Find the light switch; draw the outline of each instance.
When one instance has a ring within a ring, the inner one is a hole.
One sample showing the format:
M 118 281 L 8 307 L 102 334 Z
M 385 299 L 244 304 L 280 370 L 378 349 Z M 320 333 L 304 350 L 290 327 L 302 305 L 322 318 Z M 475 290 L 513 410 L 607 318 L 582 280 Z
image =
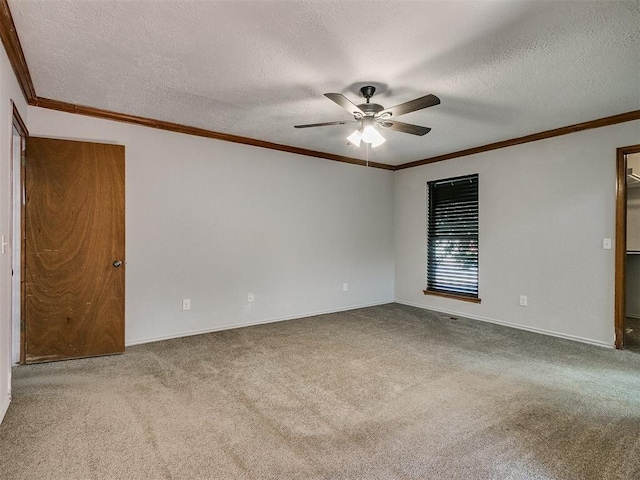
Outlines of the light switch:
M 603 241 L 603 247 L 601 248 L 608 250 L 612 249 L 612 240 L 609 238 L 604 238 Z

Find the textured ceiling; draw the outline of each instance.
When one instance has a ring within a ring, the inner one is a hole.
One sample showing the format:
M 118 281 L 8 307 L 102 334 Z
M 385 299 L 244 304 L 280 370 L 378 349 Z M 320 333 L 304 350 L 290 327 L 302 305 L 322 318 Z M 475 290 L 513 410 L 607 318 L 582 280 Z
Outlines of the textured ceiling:
M 339 92 L 359 104 L 358 88 L 367 83 L 379 87 L 374 101 L 388 107 L 431 93 L 441 98 L 441 105 L 403 116 L 399 120 L 433 128 L 424 138 L 383 129 L 387 142 L 369 153 L 369 160 L 395 165 L 616 114 L 640 109 L 640 1 L 300 1 L 165 1 L 8 0 L 38 96 L 356 158 L 366 158 L 366 149 L 346 145 L 345 137 L 354 130 L 351 125 L 299 130 L 292 125 L 350 119 L 350 115 L 322 95 L 326 92 Z

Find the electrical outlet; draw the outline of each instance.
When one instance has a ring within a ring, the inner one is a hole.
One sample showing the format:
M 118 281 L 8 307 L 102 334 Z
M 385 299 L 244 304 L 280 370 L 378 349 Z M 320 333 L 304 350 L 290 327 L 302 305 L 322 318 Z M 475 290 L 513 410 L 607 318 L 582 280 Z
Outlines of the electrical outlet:
M 185 311 L 190 310 L 190 299 L 183 299 L 182 302 L 182 310 Z
M 250 303 L 253 303 L 255 299 L 253 293 L 248 293 L 247 297 L 247 301 Z
M 343 283 L 343 292 L 347 292 L 348 290 L 348 283 Z
M 526 307 L 528 301 L 527 296 L 521 295 L 520 298 L 520 303 L 519 301 L 520 306 L 522 306 Z

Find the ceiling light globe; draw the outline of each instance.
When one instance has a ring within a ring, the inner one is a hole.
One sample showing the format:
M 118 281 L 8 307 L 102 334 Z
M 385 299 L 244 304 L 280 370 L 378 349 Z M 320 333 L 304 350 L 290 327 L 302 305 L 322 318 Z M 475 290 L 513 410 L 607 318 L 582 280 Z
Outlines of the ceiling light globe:
M 386 140 L 382 135 L 378 133 L 378 137 L 371 142 L 372 149 L 373 148 L 375 148 L 383 144 Z
M 372 146 L 374 148 L 380 145 L 386 141 L 382 135 L 371 125 L 367 125 L 364 129 L 361 140 L 366 143 L 370 143 Z
M 357 147 L 359 147 L 362 139 L 362 135 L 360 131 L 359 130 L 355 130 L 352 134 L 347 137 L 347 140 L 351 143 Z

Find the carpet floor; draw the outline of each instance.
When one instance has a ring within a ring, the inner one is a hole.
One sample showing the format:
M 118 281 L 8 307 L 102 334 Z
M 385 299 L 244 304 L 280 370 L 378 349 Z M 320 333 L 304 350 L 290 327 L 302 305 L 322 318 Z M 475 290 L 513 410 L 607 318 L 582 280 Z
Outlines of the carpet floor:
M 0 479 L 467 479 L 640 479 L 640 355 L 593 346 L 466 319 L 457 319 L 400 304 L 387 305 L 129 347 L 124 355 L 18 367 L 13 370 L 13 401 L 0 428 Z
M 640 319 L 627 317 L 625 323 L 625 348 L 635 352 L 640 353 Z

